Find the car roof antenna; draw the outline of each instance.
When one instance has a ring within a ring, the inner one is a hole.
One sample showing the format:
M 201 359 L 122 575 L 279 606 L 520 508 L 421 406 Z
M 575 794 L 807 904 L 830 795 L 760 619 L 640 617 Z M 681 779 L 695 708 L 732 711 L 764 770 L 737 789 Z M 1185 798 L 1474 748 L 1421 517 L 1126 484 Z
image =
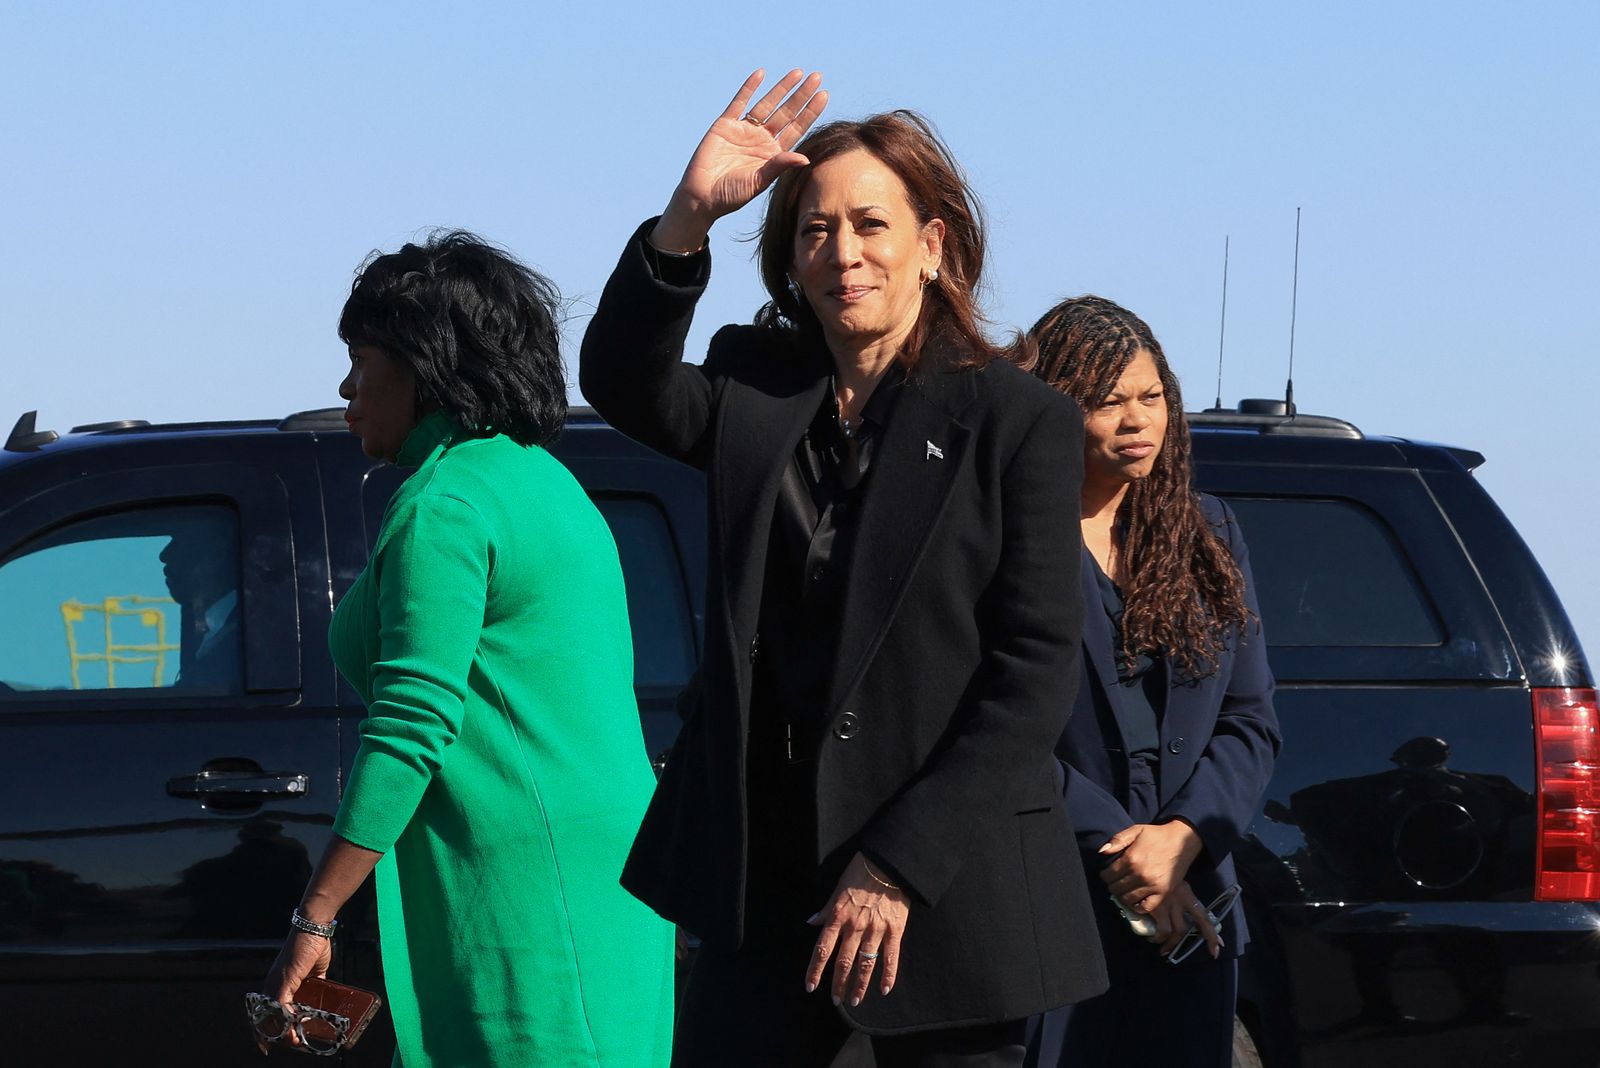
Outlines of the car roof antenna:
M 1226 312 L 1226 297 L 1228 273 L 1229 251 L 1229 237 L 1225 234 L 1224 265 L 1222 280 L 1221 322 L 1219 329 L 1219 347 L 1216 397 L 1213 410 L 1223 411 L 1222 390 L 1223 355 L 1224 349 Z
M 1291 310 L 1291 326 L 1289 344 L 1289 362 L 1285 401 L 1285 414 L 1292 417 L 1296 414 L 1294 402 L 1293 371 L 1295 330 L 1297 306 L 1298 272 L 1298 261 L 1300 241 L 1300 230 L 1301 208 L 1297 206 Z

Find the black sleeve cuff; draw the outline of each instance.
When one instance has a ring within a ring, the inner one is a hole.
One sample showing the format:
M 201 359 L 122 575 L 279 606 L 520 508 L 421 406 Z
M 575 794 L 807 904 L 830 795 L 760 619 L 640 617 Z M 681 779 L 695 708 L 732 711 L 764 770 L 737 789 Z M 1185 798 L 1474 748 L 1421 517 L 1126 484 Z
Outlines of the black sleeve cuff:
M 666 285 L 677 288 L 704 287 L 709 280 L 710 262 L 709 244 L 696 252 L 684 254 L 660 250 L 650 243 L 648 235 L 654 224 L 653 220 L 641 230 L 639 239 L 642 243 L 646 260 L 656 280 Z

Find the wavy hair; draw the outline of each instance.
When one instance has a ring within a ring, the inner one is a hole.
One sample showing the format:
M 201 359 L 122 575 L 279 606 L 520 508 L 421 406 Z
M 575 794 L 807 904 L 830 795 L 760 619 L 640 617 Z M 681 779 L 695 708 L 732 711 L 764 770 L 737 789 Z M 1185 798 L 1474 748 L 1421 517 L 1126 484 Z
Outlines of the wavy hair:
M 809 158 L 808 166 L 785 171 L 773 185 L 758 238 L 757 257 L 763 282 L 771 300 L 758 314 L 756 324 L 806 335 L 821 330 L 814 314 L 788 277 L 793 266 L 799 201 L 814 168 L 825 161 L 860 149 L 888 167 L 901 180 L 919 226 L 938 218 L 946 227 L 938 276 L 924 287 L 921 312 L 898 361 L 914 369 L 929 338 L 944 333 L 963 341 L 970 354 L 964 363 L 978 366 L 1007 353 L 987 338 L 978 299 L 987 251 L 983 210 L 953 155 L 924 117 L 904 108 L 857 120 L 831 122 L 816 129 L 793 149 Z
M 559 295 L 551 281 L 466 230 L 442 230 L 431 232 L 421 244 L 408 243 L 394 253 L 371 253 L 358 272 L 338 322 L 338 336 L 349 345 L 371 344 L 409 365 L 417 377 L 419 410 L 435 404 L 449 412 L 471 435 L 485 437 L 502 432 L 522 444 L 548 445 L 560 435 L 567 413 L 567 397 L 558 326 Z
M 1192 481 L 1191 442 L 1179 385 L 1153 332 L 1139 316 L 1107 299 L 1091 295 L 1064 300 L 1048 311 L 1028 332 L 1022 364 L 1060 392 L 1072 397 L 1086 413 L 1094 411 L 1109 396 L 1133 359 L 1143 350 L 1152 356 L 1166 397 L 1167 423 L 1164 444 L 1148 477 L 1131 483 L 1116 516 L 1127 579 L 1119 640 L 1124 657 L 1155 650 L 1164 653 L 1191 679 L 1213 674 L 1229 635 L 1236 627 L 1242 640 L 1252 619 L 1239 566 L 1204 514 Z

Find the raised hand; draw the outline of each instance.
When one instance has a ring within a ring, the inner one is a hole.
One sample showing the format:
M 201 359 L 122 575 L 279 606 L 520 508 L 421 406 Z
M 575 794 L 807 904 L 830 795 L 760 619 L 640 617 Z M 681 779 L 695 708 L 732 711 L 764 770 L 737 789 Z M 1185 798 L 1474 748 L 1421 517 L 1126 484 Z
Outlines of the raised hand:
M 739 209 L 761 194 L 784 170 L 807 165 L 806 157 L 792 151 L 824 109 L 829 94 L 820 88 L 822 75 L 795 69 L 787 74 L 753 104 L 749 103 L 765 79 L 762 69 L 751 74 L 699 143 L 666 209 L 650 236 L 651 244 L 666 251 L 693 252 L 701 248 L 714 221 Z

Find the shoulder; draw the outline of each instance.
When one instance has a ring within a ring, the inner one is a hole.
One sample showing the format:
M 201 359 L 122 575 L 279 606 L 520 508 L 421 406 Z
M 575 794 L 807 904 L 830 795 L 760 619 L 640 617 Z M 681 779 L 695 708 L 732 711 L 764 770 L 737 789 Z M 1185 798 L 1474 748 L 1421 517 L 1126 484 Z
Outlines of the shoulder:
M 1037 428 L 1051 433 L 1062 432 L 1077 440 L 1082 436 L 1082 415 L 1075 402 L 1031 374 L 1006 361 L 997 359 L 981 366 L 938 373 L 939 377 L 956 380 L 953 392 L 966 395 L 959 418 L 976 429 L 989 428 L 1005 436 L 1025 437 Z
M 443 453 L 408 479 L 395 497 L 395 510 L 423 511 L 435 514 L 471 513 L 483 520 L 496 515 L 519 503 L 549 503 L 568 489 L 577 489 L 575 480 L 563 465 L 541 446 L 520 444 L 503 434 L 485 438 L 469 438 L 453 442 Z
M 1196 492 L 1196 497 L 1202 514 L 1215 535 L 1237 556 L 1244 544 L 1243 534 L 1235 514 L 1230 506 L 1223 500 L 1207 493 Z

